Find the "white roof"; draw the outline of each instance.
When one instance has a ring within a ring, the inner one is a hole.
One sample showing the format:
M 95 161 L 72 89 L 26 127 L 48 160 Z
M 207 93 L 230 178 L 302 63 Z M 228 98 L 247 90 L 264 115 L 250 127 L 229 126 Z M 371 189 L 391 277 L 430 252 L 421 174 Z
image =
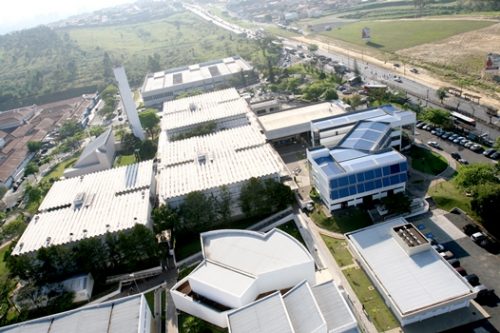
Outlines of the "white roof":
M 344 114 L 345 110 L 335 103 L 326 102 L 322 103 L 311 105 L 259 116 L 258 119 L 265 132 L 267 138 L 271 140 L 310 131 L 310 122 L 319 119 L 336 115 Z
M 308 283 L 306 281 L 296 286 L 285 294 L 283 298 L 285 305 L 293 326 L 295 333 L 305 333 L 318 332 L 321 327 L 326 327 L 326 322 L 314 297 Z
M 221 292 L 235 296 L 240 297 L 255 283 L 255 278 L 237 271 L 229 269 L 220 265 L 207 261 L 203 261 L 189 276 L 189 281 L 195 280 L 196 282 L 211 286 Z
M 212 261 L 255 276 L 268 272 L 279 270 L 287 267 L 309 262 L 313 260 L 310 254 L 296 239 L 284 232 L 278 229 L 274 229 L 265 234 L 257 232 L 244 230 L 219 230 L 206 232 L 201 234 L 202 244 L 202 248 L 205 259 Z
M 192 83 L 228 75 L 238 74 L 242 71 L 249 71 L 253 67 L 240 57 L 235 56 L 227 58 L 188 66 L 180 67 L 154 73 L 147 76 L 142 89 L 143 93 L 150 93 L 156 90 L 166 89 L 172 87 L 180 85 L 192 84 Z
M 227 89 L 219 90 L 212 92 L 204 93 L 199 95 L 191 96 L 172 101 L 168 101 L 163 104 L 163 110 L 164 114 L 173 113 L 185 110 L 189 110 L 190 105 L 193 104 L 202 109 L 208 109 L 215 106 L 228 102 L 237 100 L 241 98 L 239 94 L 235 88 L 229 88 Z
M 351 243 L 367 265 L 384 289 L 387 296 L 391 298 L 402 315 L 406 315 L 412 312 L 439 305 L 439 303 L 448 301 L 465 296 L 470 296 L 473 292 L 471 288 L 445 260 L 432 248 L 410 256 L 405 251 L 391 235 L 391 229 L 396 226 L 408 223 L 402 218 L 398 218 L 356 231 L 347 235 Z
M 35 215 L 15 247 L 13 253 L 14 255 L 35 251 L 44 246 L 63 244 L 76 241 L 86 237 L 94 237 L 103 235 L 107 232 L 114 232 L 131 228 L 136 224 L 148 225 L 149 213 L 150 188 L 153 180 L 152 160 L 60 181 L 54 183 L 39 208 L 39 213 Z
M 282 297 L 278 291 L 268 296 L 232 312 L 228 316 L 228 322 L 231 333 L 253 333 L 257 332 L 262 333 L 295 333 L 288 314 L 284 306 Z
M 167 200 L 171 198 L 182 196 L 190 192 L 207 190 L 221 186 L 246 181 L 253 177 L 277 176 L 283 171 L 283 164 L 271 146 L 262 142 L 262 138 L 252 129 L 247 126 L 229 130 L 221 131 L 206 136 L 196 137 L 186 140 L 170 142 L 159 149 L 162 158 L 158 176 L 158 192 L 162 200 Z M 187 144 L 182 141 L 187 141 L 193 144 Z
M 357 331 L 357 322 L 343 295 L 341 293 L 332 280 L 324 283 L 316 285 L 311 288 L 315 299 L 327 324 L 328 332 L 345 332 Z
M 141 328 L 141 318 L 140 314 L 143 307 L 147 307 L 144 296 L 140 294 L 104 303 L 88 306 L 42 318 L 32 320 L 0 328 L 0 331 L 6 333 L 71 333 L 94 332 L 123 333 L 137 333 Z
M 190 108 L 168 109 L 166 105 L 163 113 L 161 125 L 162 130 L 169 132 L 179 129 L 196 126 L 208 122 L 214 122 L 219 123 L 223 121 L 241 118 L 246 118 L 246 114 L 250 111 L 248 104 L 242 97 L 238 99 L 224 102 L 219 104 L 207 106 L 200 104 L 191 104 L 193 108 L 196 106 L 196 108 L 193 112 Z

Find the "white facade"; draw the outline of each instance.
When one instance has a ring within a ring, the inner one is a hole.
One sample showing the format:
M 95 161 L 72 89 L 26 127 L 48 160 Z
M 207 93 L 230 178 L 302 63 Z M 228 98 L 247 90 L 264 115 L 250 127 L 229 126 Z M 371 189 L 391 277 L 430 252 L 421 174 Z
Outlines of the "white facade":
M 126 114 L 134 135 L 141 140 L 145 140 L 144 132 L 141 125 L 135 103 L 132 97 L 132 93 L 127 79 L 125 71 L 123 67 L 119 67 L 113 69 L 115 77 L 118 83 L 118 86 Z
M 194 91 L 209 91 L 221 88 L 228 85 L 233 86 L 236 84 L 231 84 L 231 80 L 240 80 L 242 76 L 248 75 L 254 68 L 244 60 L 238 56 L 234 56 L 226 58 L 193 65 L 176 68 L 147 75 L 143 85 L 141 91 L 145 106 L 160 105 L 164 102 L 175 99 L 179 94 Z
M 108 169 L 112 168 L 115 155 L 115 144 L 114 137 L 111 127 L 87 145 L 74 165 L 64 171 L 64 175 L 66 178 L 70 178 Z
M 385 222 L 346 234 L 351 250 L 383 297 L 386 303 L 399 320 L 402 326 L 417 322 L 468 306 L 471 300 L 476 297 L 476 293 L 473 289 L 436 250 L 429 246 L 423 247 L 414 253 L 402 245 L 393 229 L 409 224 L 402 217 Z M 415 240 L 425 238 L 416 228 L 411 227 Z
M 304 246 L 291 236 L 278 229 L 273 229 L 265 234 L 247 230 L 219 230 L 201 234 L 202 250 L 204 259 L 200 265 L 171 289 L 171 294 L 177 309 L 229 330 L 233 333 L 246 332 L 294 332 L 298 333 L 357 332 L 357 323 L 343 296 L 332 281 L 316 284 L 314 260 Z M 279 292 L 289 289 L 283 296 Z
M 152 160 L 55 182 L 43 200 L 37 212 L 14 248 L 12 254 L 17 255 L 35 252 L 42 247 L 72 243 L 84 238 L 101 237 L 107 234 L 132 228 L 137 224 L 141 224 L 151 228 L 150 216 L 156 188 Z
M 416 122 L 416 116 L 414 112 L 410 111 L 405 111 L 397 109 L 390 105 L 385 105 L 378 107 L 354 112 L 350 112 L 344 115 L 340 115 L 314 120 L 310 124 L 311 135 L 313 146 L 323 146 L 331 148 L 341 141 L 344 136 L 355 126 L 357 122 L 362 121 L 381 122 L 389 124 L 392 129 L 391 138 L 391 147 L 400 147 L 402 131 L 403 127 L 413 127 Z
M 73 302 L 77 303 L 78 302 L 89 301 L 92 295 L 93 288 L 94 284 L 94 280 L 91 274 L 77 276 L 67 279 L 61 282 L 61 284 L 64 288 L 66 290 L 74 293 L 74 297 Z
M 398 152 L 390 147 L 392 143 L 392 131 L 389 124 L 377 122 L 363 121 L 353 126 L 350 131 L 339 142 L 335 148 L 331 149 L 319 147 L 307 150 L 307 156 L 310 167 L 311 183 L 319 193 L 322 200 L 330 210 L 339 209 L 343 207 L 356 205 L 368 199 L 378 199 L 386 196 L 388 191 L 399 192 L 404 191 L 407 178 L 407 172 L 408 168 L 406 158 Z

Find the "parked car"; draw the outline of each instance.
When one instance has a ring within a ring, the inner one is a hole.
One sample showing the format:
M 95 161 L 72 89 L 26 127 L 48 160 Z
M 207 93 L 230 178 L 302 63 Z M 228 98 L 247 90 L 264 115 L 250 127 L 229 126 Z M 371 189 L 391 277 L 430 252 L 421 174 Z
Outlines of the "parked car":
M 482 232 L 476 232 L 470 236 L 472 240 L 476 243 L 479 243 L 487 238 Z
M 411 72 L 417 74 L 420 72 L 415 68 L 411 68 L 410 71 Z
M 400 65 L 399 63 L 398 63 L 394 63 L 394 67 L 398 67 L 399 69 Z
M 439 253 L 443 258 L 447 260 L 453 258 L 454 256 L 453 252 L 452 252 L 448 250 L 448 251 L 441 252 Z
M 425 122 L 422 122 L 418 124 L 417 125 L 416 127 L 420 129 L 427 125 Z
M 492 148 L 488 148 L 490 149 L 486 149 L 483 153 L 483 155 L 488 157 L 492 154 L 496 152 L 496 150 Z
M 465 148 L 470 148 L 474 143 L 470 141 L 469 141 L 465 144 L 464 145 Z
M 462 276 L 466 276 L 467 274 L 466 270 L 463 267 L 459 266 L 460 267 L 455 267 L 455 270 Z
M 481 146 L 477 144 L 473 144 L 473 145 L 469 147 L 470 150 L 477 153 L 481 153 L 483 150 L 482 146 Z
M 450 265 L 455 268 L 456 267 L 460 267 L 460 262 L 459 260 L 454 258 L 455 259 L 451 259 L 447 260 Z
M 480 285 L 479 279 L 477 275 L 473 274 L 471 274 L 464 276 L 464 279 L 466 279 L 468 283 L 474 287 Z
M 458 162 L 464 165 L 468 165 L 470 163 L 465 159 L 462 158 L 458 160 Z
M 444 252 L 446 250 L 444 246 L 440 244 L 436 244 L 431 246 L 438 252 Z
M 459 142 L 466 139 L 465 138 L 460 136 L 456 138 L 455 138 L 453 142 L 457 144 L 461 143 Z
M 466 224 L 462 229 L 465 234 L 470 237 L 471 236 L 476 233 L 478 233 L 480 232 L 480 228 L 477 225 L 473 224 Z
M 453 152 L 452 154 L 451 152 L 451 157 L 456 160 L 458 161 L 459 160 L 462 158 L 460 154 L 457 152 Z
M 448 137 L 448 140 L 453 142 L 458 136 L 458 134 L 452 134 L 452 135 Z
M 499 152 L 495 152 L 488 157 L 493 160 L 498 160 L 500 158 L 500 154 Z
M 479 290 L 475 299 L 480 305 L 487 304 L 493 299 L 495 305 L 497 304 L 496 300 L 494 300 L 496 297 L 494 293 L 494 290 L 490 290 L 485 287 L 481 284 L 473 289 L 483 286 L 484 288 L 479 289 Z
M 428 144 L 428 145 L 437 149 L 442 149 L 440 145 L 435 141 L 430 141 L 426 143 Z

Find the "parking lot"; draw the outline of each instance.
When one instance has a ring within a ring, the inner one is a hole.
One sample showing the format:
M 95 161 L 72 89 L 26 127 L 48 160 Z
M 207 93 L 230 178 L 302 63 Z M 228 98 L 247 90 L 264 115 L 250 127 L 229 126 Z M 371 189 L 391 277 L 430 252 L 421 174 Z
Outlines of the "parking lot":
M 460 266 L 464 268 L 468 274 L 475 274 L 479 277 L 480 283 L 484 285 L 488 288 L 500 293 L 500 276 L 499 271 L 500 263 L 500 259 L 498 255 L 491 254 L 476 244 L 467 236 L 463 233 L 461 229 L 465 224 L 470 223 L 459 214 L 448 213 L 443 215 L 434 213 L 434 215 L 412 221 L 424 235 L 431 237 L 444 246 L 446 250 L 450 250 L 460 262 Z M 491 315 L 489 322 L 498 330 L 500 330 L 500 308 L 498 305 L 498 297 L 493 297 L 489 304 L 481 304 L 486 311 Z
M 491 159 L 484 156 L 480 153 L 476 153 L 465 147 L 445 139 L 442 139 L 437 136 L 432 134 L 428 131 L 421 129 L 416 128 L 415 133 L 415 137 L 421 141 L 421 142 L 426 144 L 430 141 L 434 141 L 438 143 L 443 150 L 448 153 L 458 152 L 462 157 L 470 163 L 497 163 Z
M 304 200 L 309 200 L 309 193 L 311 188 L 306 156 L 306 144 L 298 141 L 297 143 L 274 145 L 274 147 L 286 165 L 299 188 L 299 193 Z

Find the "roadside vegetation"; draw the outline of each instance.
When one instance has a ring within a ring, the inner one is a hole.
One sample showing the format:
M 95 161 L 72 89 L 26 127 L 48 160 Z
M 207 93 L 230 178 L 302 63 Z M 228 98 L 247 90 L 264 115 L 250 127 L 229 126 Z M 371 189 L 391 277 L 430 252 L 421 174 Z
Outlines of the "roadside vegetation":
M 327 246 L 335 260 L 340 267 L 348 266 L 354 263 L 352 256 L 348 249 L 347 245 L 347 241 L 344 239 L 338 239 L 324 235 L 320 235 Z
M 451 180 L 447 182 L 442 182 L 429 189 L 429 193 L 434 199 L 437 205 L 442 208 L 448 210 L 458 207 L 470 215 L 483 224 L 488 231 L 497 237 L 500 237 L 500 228 L 497 214 L 500 203 L 500 183 L 499 179 L 500 171 L 498 165 L 483 164 L 479 164 L 465 165 L 458 169 L 455 177 Z

